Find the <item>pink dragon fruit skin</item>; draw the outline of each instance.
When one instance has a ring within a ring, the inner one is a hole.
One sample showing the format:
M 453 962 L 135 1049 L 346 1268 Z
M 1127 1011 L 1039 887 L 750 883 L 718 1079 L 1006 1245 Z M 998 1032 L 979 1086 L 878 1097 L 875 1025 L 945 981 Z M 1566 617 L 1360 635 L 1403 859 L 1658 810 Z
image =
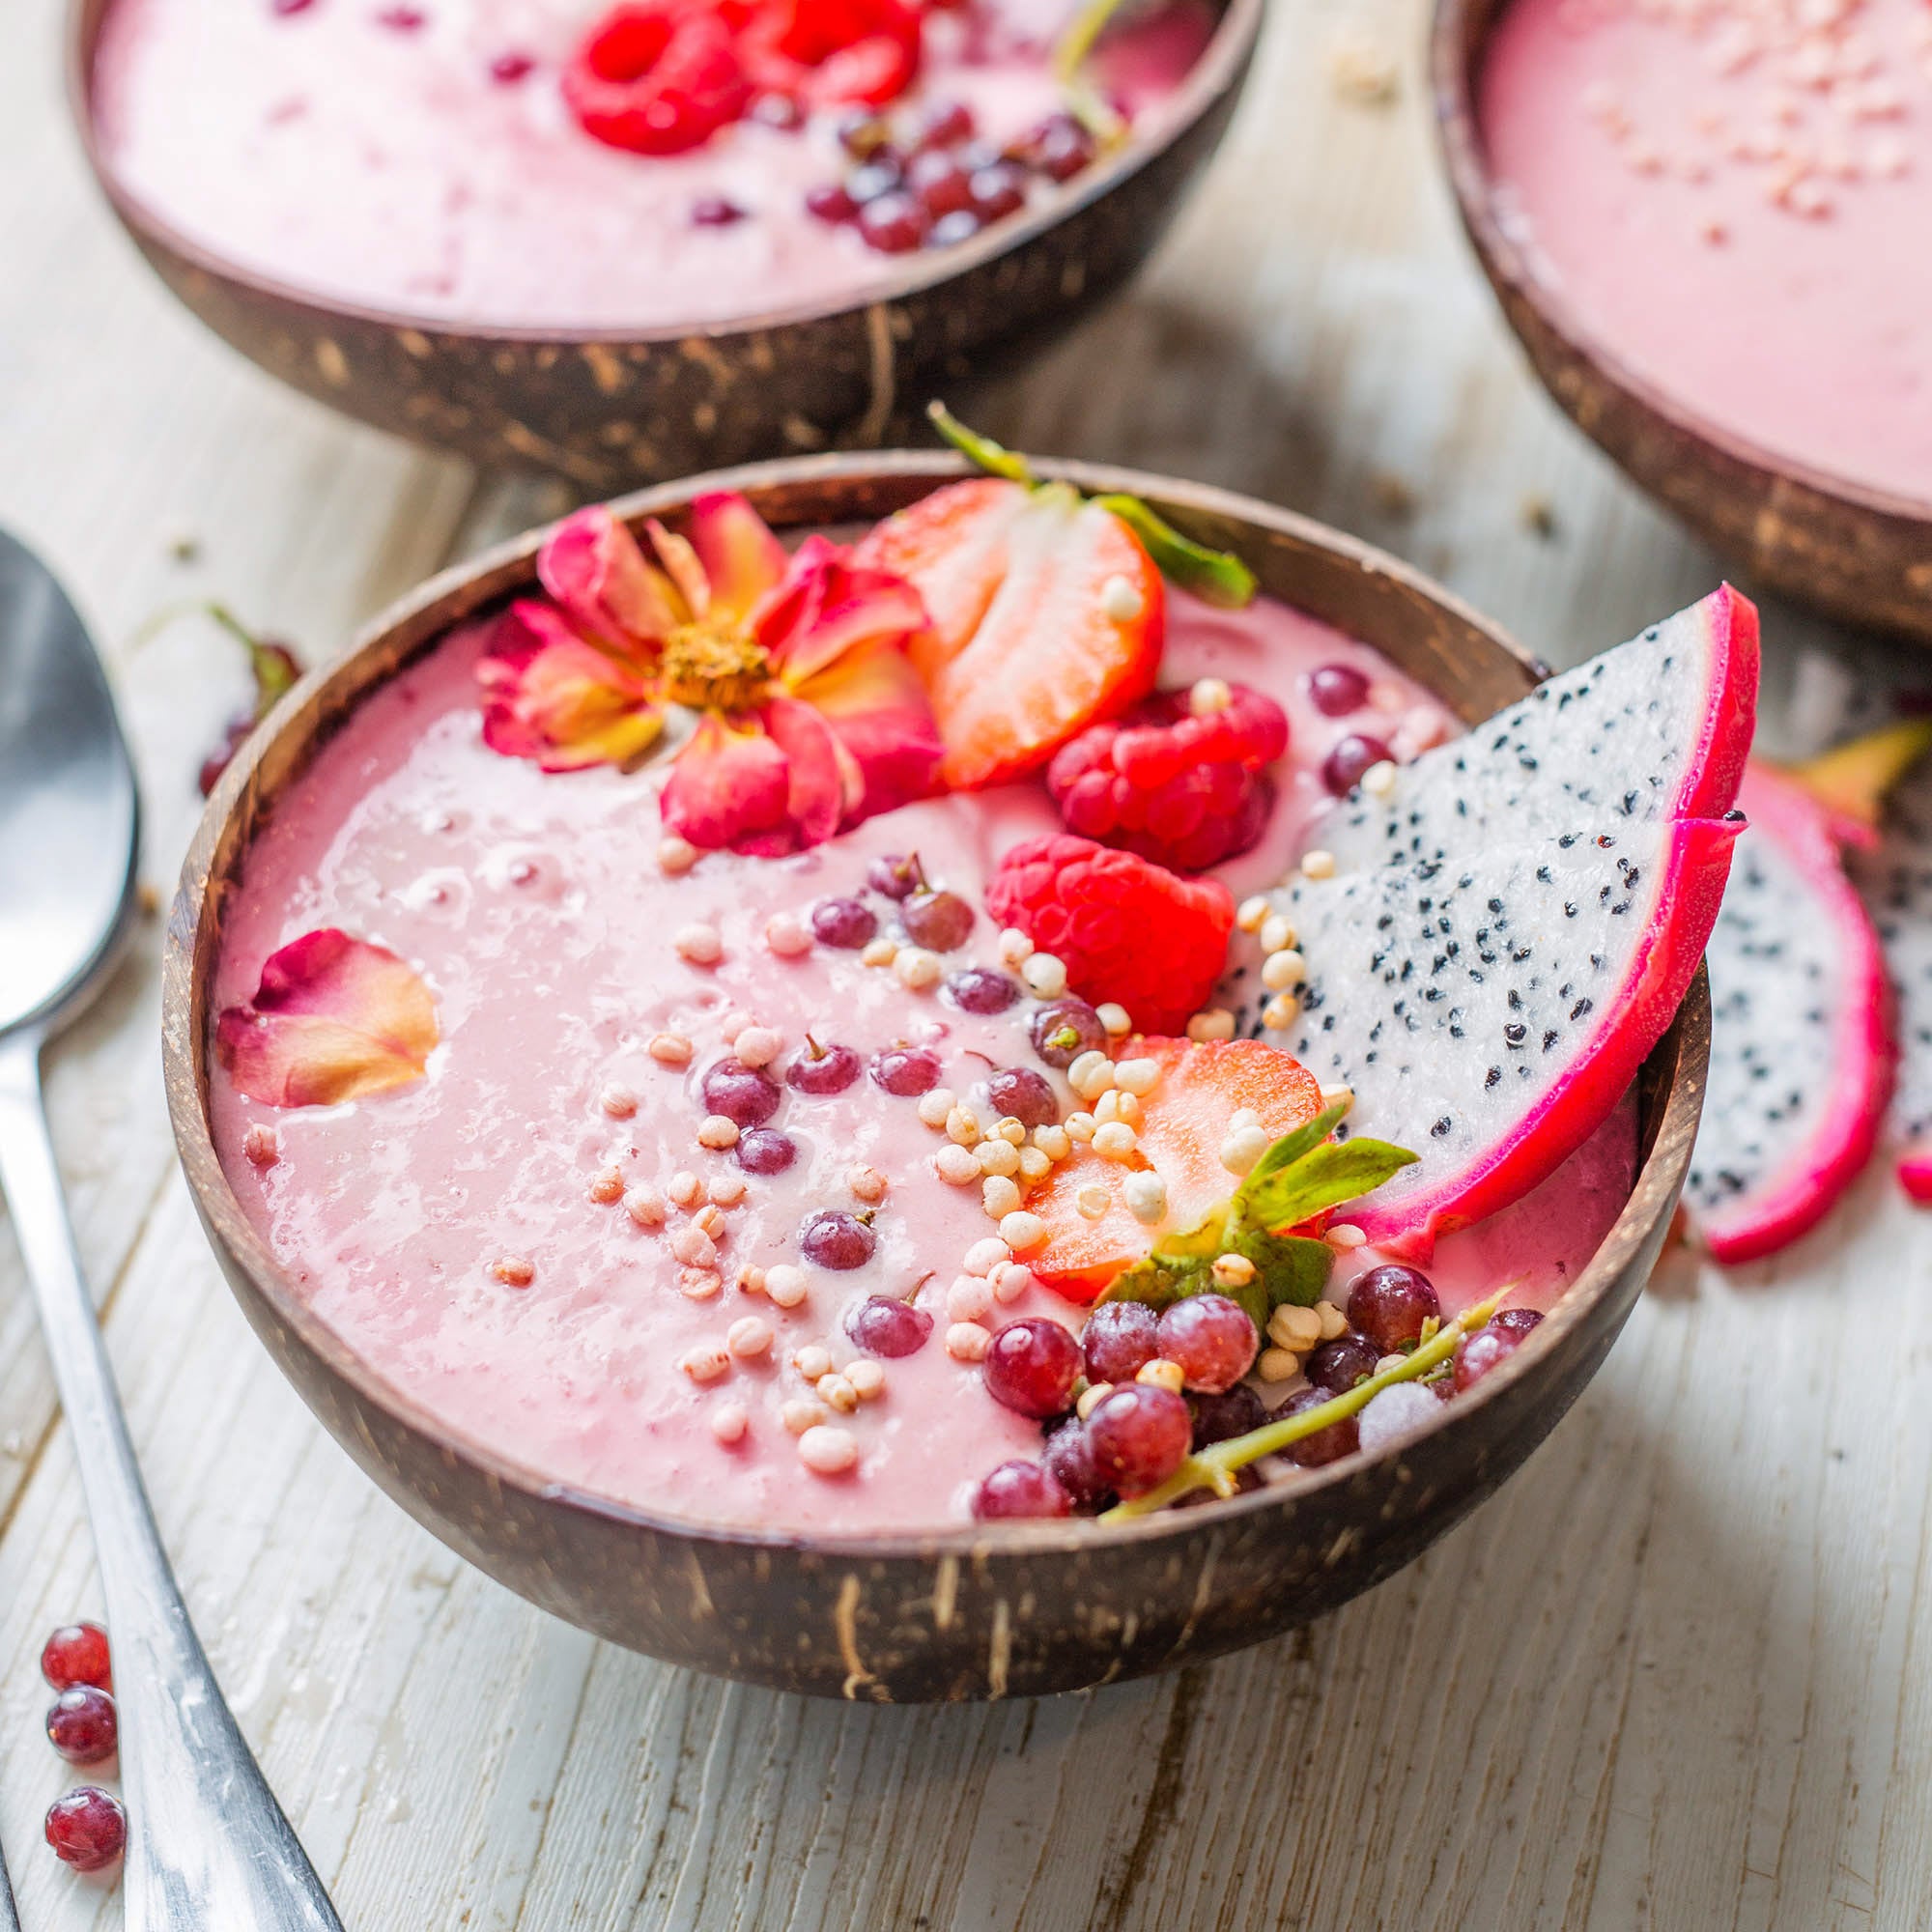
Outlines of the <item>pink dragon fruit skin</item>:
M 1921 1146 L 1909 1151 L 1899 1157 L 1896 1166 L 1897 1178 L 1905 1193 L 1917 1204 L 1932 1204 L 1932 1149 Z
M 1281 901 L 1308 959 L 1310 980 L 1288 1047 L 1324 1082 L 1347 1082 L 1358 1096 L 1349 1126 L 1414 1148 L 1422 1161 L 1346 1212 L 1380 1249 L 1425 1259 L 1437 1237 L 1506 1208 L 1552 1172 L 1605 1119 L 1677 1012 L 1716 923 L 1743 816 L 1733 811 L 1755 724 L 1759 642 L 1755 609 L 1728 585 L 1631 643 L 1563 676 L 1402 770 L 1393 796 L 1347 801 L 1321 830 L 1339 864 L 1335 879 L 1295 885 Z M 1594 873 L 1578 862 L 1594 846 L 1613 846 L 1630 890 L 1600 861 Z M 1594 906 L 1621 891 L 1623 921 L 1592 923 Z M 1483 907 L 1499 907 L 1501 940 L 1486 939 Z
M 1816 1226 L 1872 1159 L 1891 1095 L 1898 1056 L 1892 994 L 1876 928 L 1840 861 L 1845 843 L 1869 844 L 1871 832 L 1829 810 L 1790 778 L 1755 763 L 1746 773 L 1739 795 L 1756 848 L 1745 847 L 1711 949 L 1716 1023 L 1710 1090 L 1685 1199 L 1712 1259 L 1731 1266 L 1774 1254 Z M 1754 971 L 1787 1001 L 1824 1000 L 1800 1011 L 1768 1011 Z M 1932 1199 L 1932 1155 L 1920 1171 Z

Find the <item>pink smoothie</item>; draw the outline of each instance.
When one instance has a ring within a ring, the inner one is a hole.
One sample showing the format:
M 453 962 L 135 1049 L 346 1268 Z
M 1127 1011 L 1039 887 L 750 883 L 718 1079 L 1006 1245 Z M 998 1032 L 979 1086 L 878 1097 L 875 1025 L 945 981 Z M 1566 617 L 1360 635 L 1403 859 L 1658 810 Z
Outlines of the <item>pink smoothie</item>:
M 1481 127 L 1506 217 L 1579 327 L 1681 412 L 1712 422 L 1733 439 L 1864 488 L 1932 504 L 1932 11 L 1923 0 L 1811 0 L 1773 7 L 1757 0 L 1514 0 L 1499 24 L 1480 82 Z
M 824 1099 L 788 1092 L 773 1121 L 802 1151 L 788 1173 L 758 1179 L 697 1144 L 699 1079 L 748 1014 L 783 1037 L 780 1075 L 810 1034 L 869 1055 L 897 1040 L 931 1046 L 962 1099 L 992 1066 L 1038 1066 L 1026 1039 L 1030 998 L 998 1016 L 975 1016 L 844 950 L 777 957 L 765 939 L 771 918 L 862 890 L 870 859 L 916 850 L 929 877 L 976 902 L 998 853 L 1058 822 L 1037 783 L 906 807 L 791 860 L 709 855 L 676 878 L 659 870 L 655 776 L 603 769 L 555 778 L 482 746 L 471 639 L 449 639 L 368 700 L 291 790 L 249 854 L 215 980 L 217 1007 L 248 999 L 268 954 L 311 928 L 335 923 L 412 961 L 435 989 L 442 1037 L 422 1081 L 357 1102 L 279 1112 L 242 1097 L 217 1071 L 212 1100 L 216 1144 L 240 1198 L 316 1311 L 379 1375 L 459 1435 L 563 1484 L 654 1511 L 727 1524 L 888 1531 L 963 1520 L 973 1481 L 1004 1459 L 1038 1453 L 1039 1426 L 998 1406 L 945 1341 L 950 1321 L 1045 1312 L 1077 1325 L 1079 1313 L 1036 1284 L 988 1308 L 984 1285 L 954 1288 L 968 1251 L 994 1233 L 975 1187 L 949 1186 L 934 1169 L 943 1135 L 867 1079 Z M 1448 728 L 1443 712 L 1373 652 L 1275 603 L 1224 614 L 1174 594 L 1165 668 L 1170 684 L 1213 674 L 1269 690 L 1290 712 L 1293 737 L 1274 822 L 1264 844 L 1224 868 L 1237 894 L 1278 881 L 1329 802 L 1313 771 L 1339 735 L 1373 726 L 1409 756 Z M 1511 1214 L 1443 1243 L 1434 1270 L 1453 1310 L 1512 1280 L 1543 1306 L 1593 1252 L 1629 1193 L 1634 1149 L 1627 1114 Z M 815 1344 L 841 1369 L 859 1354 L 842 1329 L 846 1309 L 870 1294 L 912 1295 L 935 1324 L 919 1352 L 884 1363 L 884 1393 L 834 1420 L 858 1438 L 858 1467 L 833 1479 L 806 1468 L 782 1410 L 813 1393 L 791 1358 Z M 850 1272 L 806 1267 L 807 1297 L 789 1310 L 737 1285 L 739 1269 L 798 1264 L 800 1225 L 816 1209 L 859 1209 L 856 1168 L 884 1177 L 873 1259 Z M 627 1187 L 673 1197 L 685 1173 L 724 1202 L 715 1279 L 671 1251 L 692 1215 L 674 1208 L 657 1229 L 587 1192 L 612 1167 Z M 770 1352 L 699 1384 L 679 1363 L 751 1315 L 776 1331 Z M 1374 679 L 1365 715 L 1327 719 L 1307 701 L 1304 672 L 1341 660 Z M 996 936 L 983 914 L 947 968 L 997 964 Z M 680 957 L 674 935 L 695 923 L 716 930 L 723 956 L 706 967 Z M 663 1031 L 695 1043 L 690 1066 L 662 1065 L 647 1046 Z M 276 1158 L 263 1168 L 242 1151 L 250 1129 L 272 1129 Z M 722 1444 L 713 1426 L 727 1404 L 750 1418 L 742 1440 Z M 506 1286 L 493 1270 L 505 1256 L 530 1264 L 527 1286 Z M 1336 1297 L 1372 1253 L 1337 1268 Z
M 112 174 L 141 204 L 210 252 L 250 272 L 332 301 L 418 319 L 522 329 L 643 329 L 711 324 L 799 305 L 857 302 L 903 269 L 907 257 L 873 253 L 850 226 L 830 227 L 804 213 L 804 193 L 847 172 L 830 114 L 792 133 L 740 121 L 693 152 L 656 158 L 614 150 L 582 132 L 561 98 L 558 71 L 602 8 L 576 0 L 321 0 L 279 14 L 270 0 L 114 0 L 99 42 L 92 88 L 99 138 Z M 1018 138 L 1064 103 L 1048 59 L 1078 0 L 980 0 L 928 16 L 923 73 L 893 113 L 929 99 L 963 100 L 996 148 Z M 1146 134 L 1162 127 L 1164 104 L 1207 43 L 1214 18 L 1201 0 L 1179 0 L 1159 16 L 1110 39 L 1099 71 Z M 728 226 L 694 226 L 693 208 L 720 196 L 745 213 Z

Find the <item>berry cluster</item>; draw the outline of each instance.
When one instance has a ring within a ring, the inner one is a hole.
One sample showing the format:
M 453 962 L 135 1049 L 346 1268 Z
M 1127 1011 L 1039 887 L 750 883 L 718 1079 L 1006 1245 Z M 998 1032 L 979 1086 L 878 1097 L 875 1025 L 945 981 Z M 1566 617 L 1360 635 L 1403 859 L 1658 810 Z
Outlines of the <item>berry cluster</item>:
M 42 1671 L 58 1695 L 46 1718 L 46 1735 L 57 1753 L 71 1763 L 92 1766 L 114 1758 L 118 1749 L 118 1716 L 112 1692 L 111 1655 L 106 1632 L 89 1622 L 57 1629 L 46 1642 L 42 1655 Z M 102 1869 L 120 1857 L 126 1845 L 127 1822 L 122 1805 L 111 1794 L 96 1786 L 80 1786 L 64 1794 L 48 1810 L 43 1831 L 48 1844 L 61 1861 L 82 1872 Z
M 978 137 L 974 113 L 961 101 L 930 103 L 895 122 L 871 114 L 854 115 L 839 127 L 840 143 L 853 163 L 841 181 L 815 185 L 806 196 L 807 212 L 828 224 L 854 224 L 867 246 L 890 255 L 956 244 L 1026 205 L 1035 181 L 1066 182 L 1090 165 L 1097 153 L 1093 135 L 1067 113 L 1054 115 L 1004 151 Z
M 1254 845 L 1265 826 L 1274 792 L 1267 769 L 1288 748 L 1288 719 L 1275 700 L 1248 687 L 1205 680 L 1192 691 L 1158 694 L 1120 721 L 1093 724 L 1057 752 L 1047 771 L 1047 785 L 1068 830 L 1179 871 L 1202 871 Z M 1202 689 L 1210 683 L 1216 702 L 1203 701 Z

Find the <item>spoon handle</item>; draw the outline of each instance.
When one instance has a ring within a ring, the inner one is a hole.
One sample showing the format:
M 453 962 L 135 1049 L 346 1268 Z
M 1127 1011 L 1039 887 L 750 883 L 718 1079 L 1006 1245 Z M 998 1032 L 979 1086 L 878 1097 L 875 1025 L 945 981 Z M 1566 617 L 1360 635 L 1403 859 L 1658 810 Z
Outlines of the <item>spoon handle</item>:
M 20 1932 L 19 1920 L 5 1863 L 4 1855 L 0 1855 L 0 1932 Z
M 70 1230 L 40 1089 L 40 1037 L 27 1030 L 0 1038 L 0 1179 L 34 1289 L 90 1517 L 113 1646 L 128 1833 L 125 1878 L 127 1932 L 341 1932 L 338 1918 L 223 1699 L 177 1589 L 143 1486 Z

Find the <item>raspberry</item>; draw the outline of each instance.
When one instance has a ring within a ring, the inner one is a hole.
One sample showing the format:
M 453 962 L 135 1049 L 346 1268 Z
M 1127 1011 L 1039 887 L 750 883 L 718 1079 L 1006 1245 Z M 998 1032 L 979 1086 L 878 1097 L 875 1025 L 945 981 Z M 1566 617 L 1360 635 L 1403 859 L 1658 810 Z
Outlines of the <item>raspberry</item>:
M 1274 790 L 1265 768 L 1285 753 L 1289 725 L 1282 708 L 1261 692 L 1236 683 L 1226 708 L 1197 716 L 1190 712 L 1186 692 L 1158 694 L 1121 721 L 1093 724 L 1059 750 L 1047 771 L 1047 785 L 1069 831 L 1132 852 L 1177 870 L 1201 871 L 1254 844 L 1264 828 Z
M 1122 1004 L 1142 1032 L 1177 1034 L 1207 1001 L 1224 969 L 1234 912 L 1233 895 L 1218 880 L 1186 880 L 1136 855 L 1065 834 L 1024 841 L 1008 851 L 987 889 L 987 906 L 997 924 L 1023 929 L 1037 948 L 1058 956 L 1065 966 L 1069 986 L 1085 999 Z

